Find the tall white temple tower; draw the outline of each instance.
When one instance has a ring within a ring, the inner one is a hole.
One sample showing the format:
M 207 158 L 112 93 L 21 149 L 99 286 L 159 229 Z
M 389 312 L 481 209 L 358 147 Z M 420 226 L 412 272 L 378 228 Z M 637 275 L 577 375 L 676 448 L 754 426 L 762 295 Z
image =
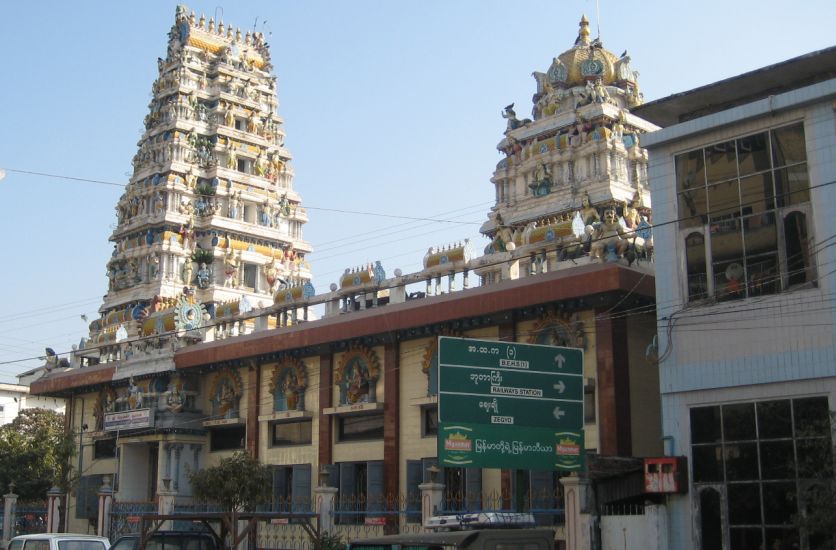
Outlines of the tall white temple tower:
M 308 218 L 292 185 L 291 153 L 284 147 L 284 138 L 269 50 L 262 33 L 251 33 L 190 13 L 181 5 L 169 35 L 166 59 L 158 58 L 159 76 L 152 86 L 153 96 L 133 164 L 133 175 L 116 207 L 118 223 L 110 238 L 115 247 L 106 268 L 110 286 L 100 309 L 101 317 L 90 325 L 89 351 L 79 350 L 78 356 L 91 363 L 115 360 L 139 362 L 148 345 L 161 346 L 153 336 L 199 329 L 212 319 L 272 304 L 277 289 L 309 285 L 311 276 L 305 257 L 312 249 L 302 238 L 302 227 Z M 179 338 L 169 349 L 188 343 L 188 338 Z M 155 370 L 162 369 L 157 357 Z

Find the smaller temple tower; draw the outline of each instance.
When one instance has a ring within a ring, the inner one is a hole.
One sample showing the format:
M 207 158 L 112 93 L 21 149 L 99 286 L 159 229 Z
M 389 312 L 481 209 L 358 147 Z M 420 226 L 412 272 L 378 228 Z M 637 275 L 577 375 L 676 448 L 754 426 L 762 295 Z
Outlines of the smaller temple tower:
M 650 195 L 647 185 L 647 154 L 640 146 L 638 136 L 657 127 L 629 113 L 630 109 L 643 103 L 636 72 L 626 51 L 619 57 L 605 49 L 599 39 L 590 39 L 589 21 L 584 15 L 573 47 L 554 58 L 546 72 L 533 72 L 537 87 L 532 99 L 532 118 L 518 119 L 513 103 L 505 107 L 502 116 L 508 121 L 505 135 L 496 148 L 505 156 L 497 165 L 491 180 L 496 189 L 496 202 L 480 231 L 492 241 L 484 251 L 489 255 L 515 250 L 519 256 L 529 252 L 527 266 L 529 272 L 545 271 L 558 260 L 589 253 L 593 259 L 603 261 L 624 255 L 629 244 L 635 247 L 650 246 Z M 501 262 L 485 262 L 486 266 L 476 270 L 486 284 L 504 279 Z

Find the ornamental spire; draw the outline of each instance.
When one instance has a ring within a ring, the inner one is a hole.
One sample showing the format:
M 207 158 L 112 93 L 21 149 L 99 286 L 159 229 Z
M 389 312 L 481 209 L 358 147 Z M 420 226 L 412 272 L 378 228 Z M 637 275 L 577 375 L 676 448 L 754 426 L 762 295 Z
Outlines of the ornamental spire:
M 575 45 L 581 45 L 586 46 L 590 44 L 589 37 L 590 33 L 589 28 L 589 21 L 585 15 L 583 15 L 579 23 L 579 28 L 580 26 L 578 37 L 575 42 Z

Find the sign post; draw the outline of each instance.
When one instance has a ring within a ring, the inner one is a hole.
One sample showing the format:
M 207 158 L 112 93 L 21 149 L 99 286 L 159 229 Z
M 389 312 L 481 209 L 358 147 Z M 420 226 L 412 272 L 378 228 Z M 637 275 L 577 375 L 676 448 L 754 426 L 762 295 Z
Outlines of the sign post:
M 439 337 L 439 417 L 438 456 L 440 465 L 491 468 L 554 469 L 576 471 L 581 469 L 583 440 L 583 352 L 579 349 L 561 347 L 445 337 Z

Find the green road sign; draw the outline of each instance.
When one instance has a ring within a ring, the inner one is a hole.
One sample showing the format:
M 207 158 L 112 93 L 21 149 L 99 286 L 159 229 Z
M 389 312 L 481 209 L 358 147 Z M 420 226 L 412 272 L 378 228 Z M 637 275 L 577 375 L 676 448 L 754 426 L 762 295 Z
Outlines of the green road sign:
M 581 469 L 583 457 L 583 432 L 564 432 L 543 428 L 525 428 L 509 426 L 488 426 L 479 424 L 457 423 L 441 423 L 439 427 L 438 442 L 439 466 L 458 467 L 557 469 L 575 471 Z
M 464 422 L 494 425 L 515 425 L 529 427 L 540 427 L 563 430 L 577 431 L 583 427 L 583 402 L 528 397 L 528 398 L 469 395 L 459 393 L 448 395 L 441 406 L 439 420 L 446 422 Z
M 583 353 L 580 349 L 540 345 L 445 337 L 439 338 L 439 364 L 444 365 L 453 365 L 511 369 L 519 371 L 535 370 L 583 375 Z
M 583 395 L 583 377 L 578 375 L 538 371 L 526 371 L 522 372 L 508 369 L 494 369 L 483 367 L 462 367 L 451 365 L 445 365 L 443 378 L 439 389 L 443 392 L 464 393 L 495 396 L 546 398 L 544 399 L 574 400 Z
M 439 337 L 439 378 L 438 387 L 439 421 L 450 433 L 439 431 L 438 445 L 439 461 L 445 465 L 465 464 L 483 467 L 547 468 L 576 469 L 581 459 L 574 461 L 572 444 L 561 445 L 558 438 L 580 437 L 581 448 L 584 418 L 583 407 L 583 350 L 570 348 L 446 337 Z M 471 439 L 470 450 L 465 453 L 456 447 L 456 438 Z

